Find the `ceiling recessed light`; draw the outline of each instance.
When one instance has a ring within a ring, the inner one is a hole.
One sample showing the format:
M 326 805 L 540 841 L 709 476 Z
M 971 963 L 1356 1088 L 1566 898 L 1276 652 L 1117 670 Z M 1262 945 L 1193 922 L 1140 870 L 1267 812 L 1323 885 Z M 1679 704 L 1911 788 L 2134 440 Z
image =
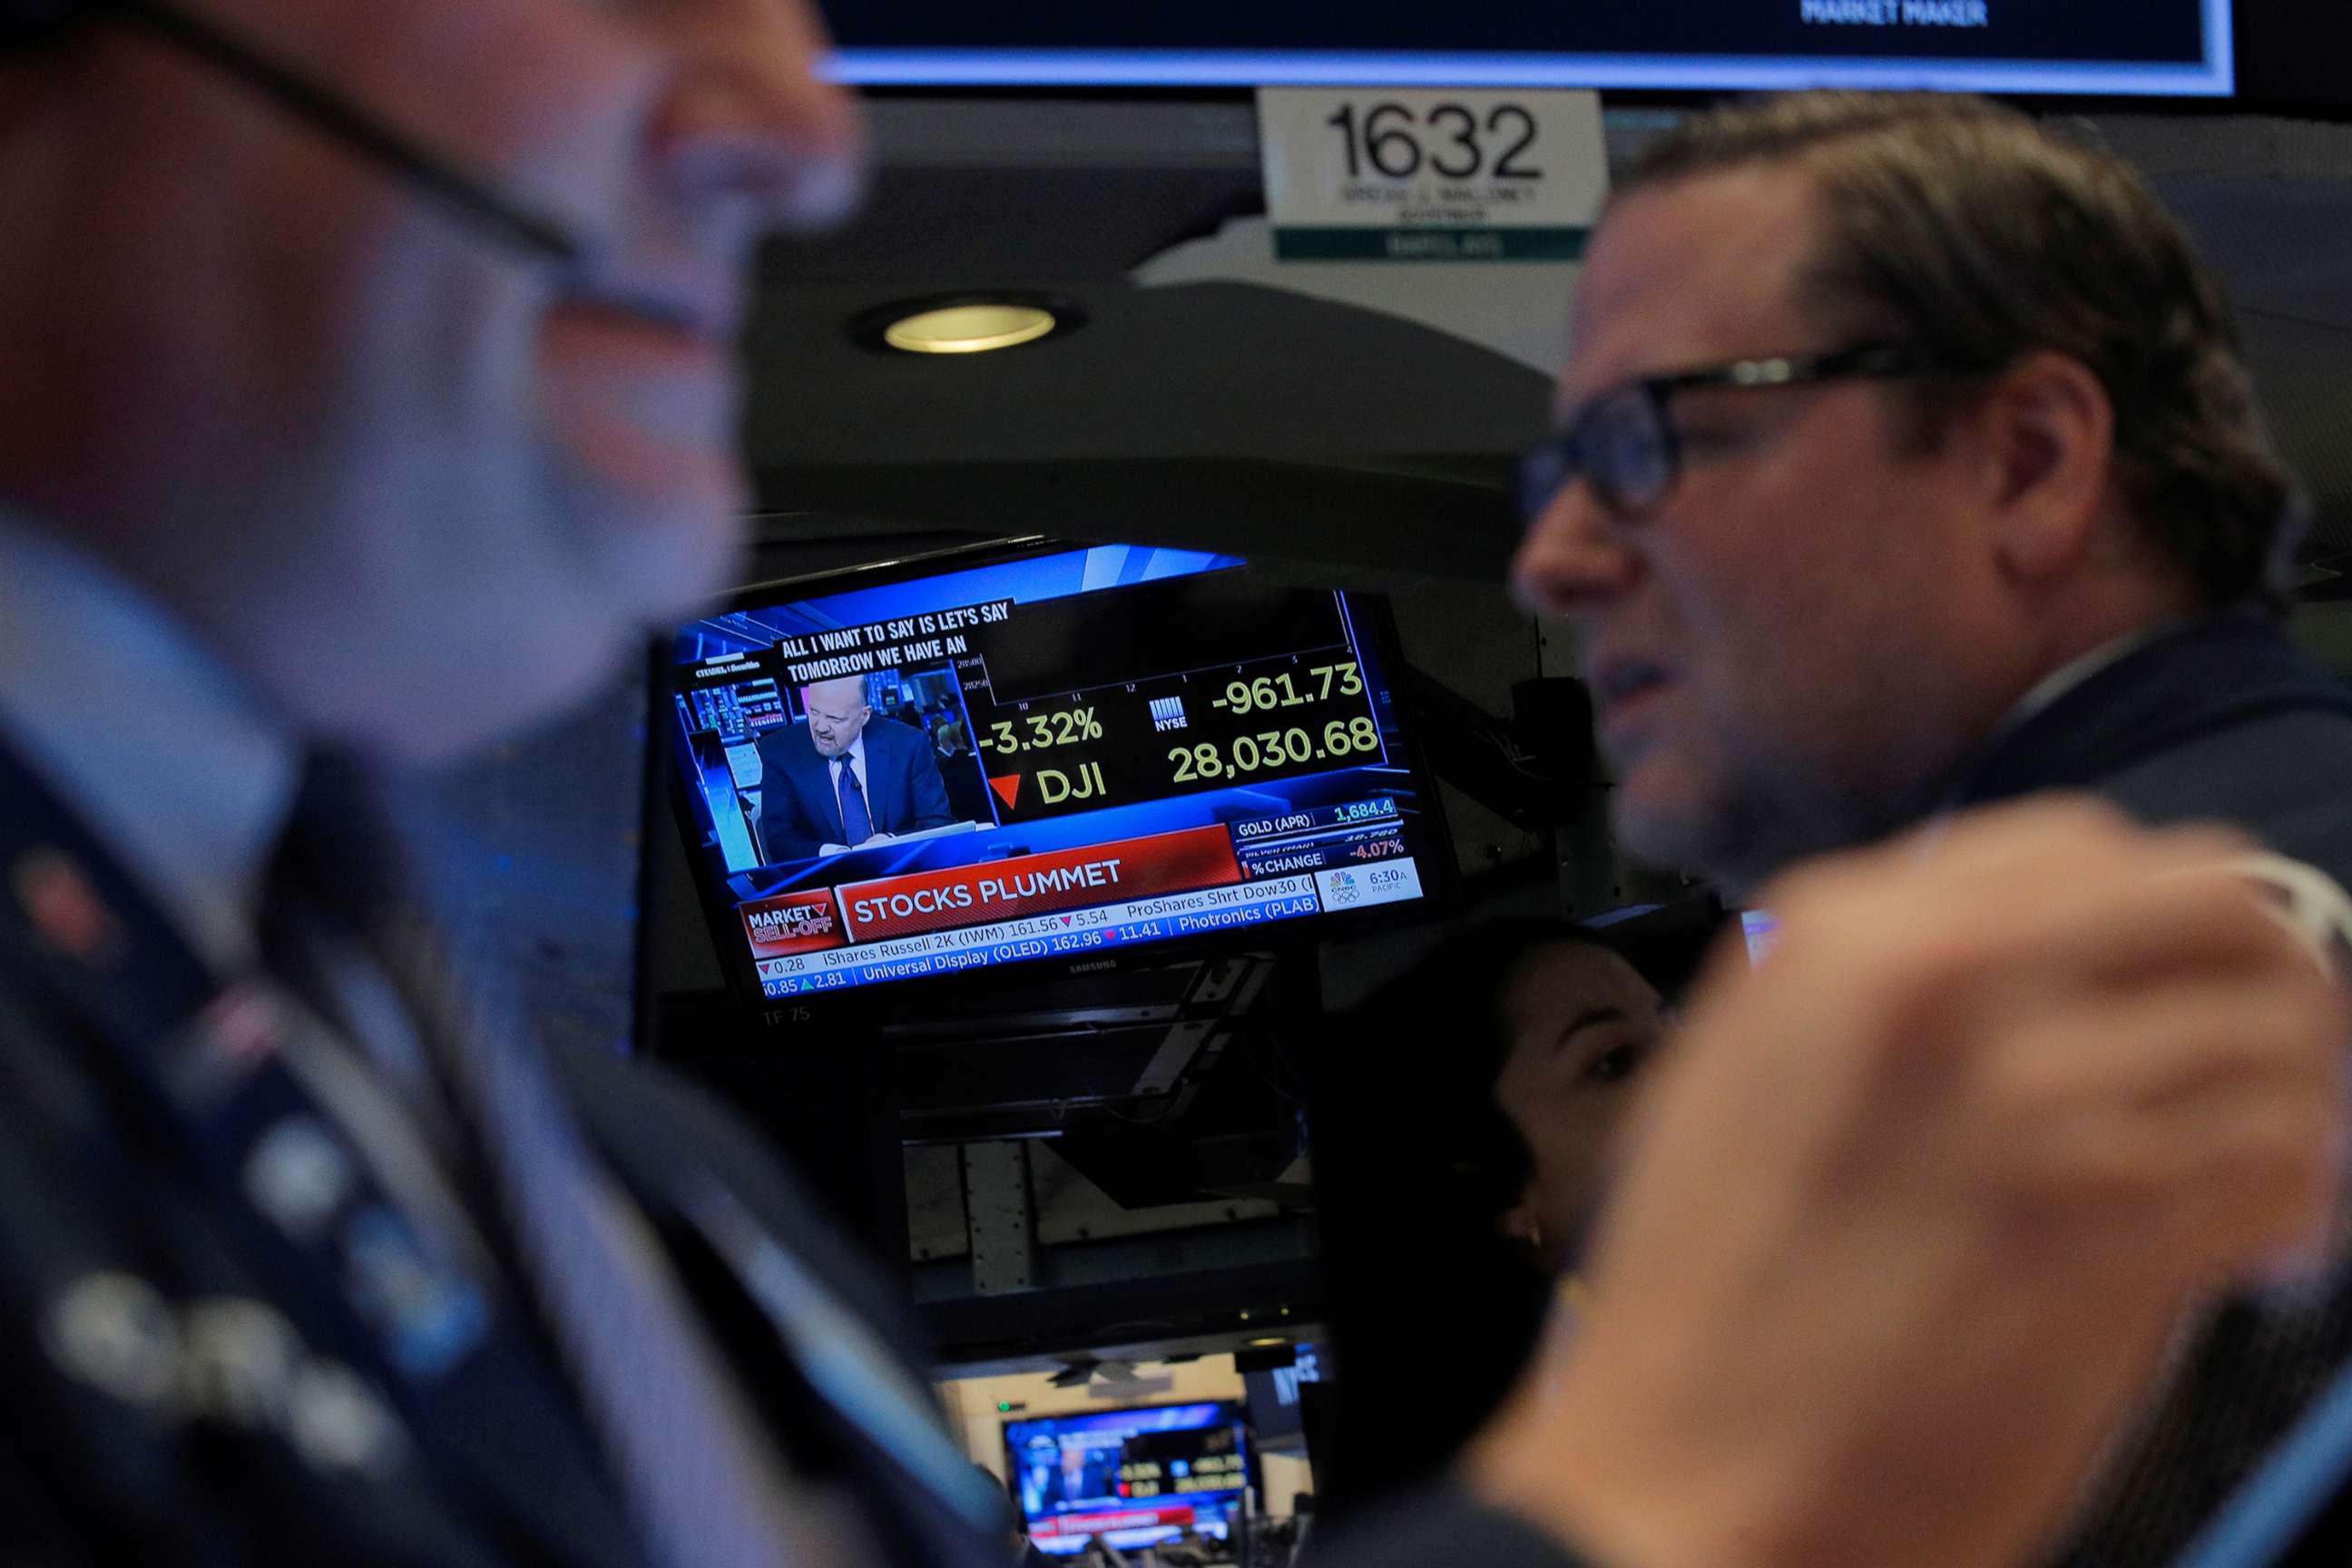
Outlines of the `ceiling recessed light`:
M 1053 312 L 1034 305 L 999 302 L 961 304 L 920 311 L 892 322 L 883 329 L 883 341 L 891 348 L 908 353 L 947 354 L 981 353 L 1013 347 L 1041 339 L 1055 331 L 1058 321 Z
M 1283 1345 L 1289 1342 L 1278 1337 L 1257 1338 L 1247 1342 L 1247 1348 L 1265 1348 Z

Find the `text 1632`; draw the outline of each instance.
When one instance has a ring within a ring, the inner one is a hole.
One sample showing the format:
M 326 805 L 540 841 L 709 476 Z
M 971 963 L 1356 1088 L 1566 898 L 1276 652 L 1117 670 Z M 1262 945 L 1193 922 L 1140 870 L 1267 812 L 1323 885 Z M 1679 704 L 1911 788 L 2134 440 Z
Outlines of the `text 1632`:
M 1345 104 L 1324 122 L 1339 132 L 1344 142 L 1349 179 L 1362 179 L 1367 173 L 1391 179 L 1410 179 L 1426 172 L 1451 181 L 1487 177 L 1506 181 L 1540 180 L 1542 171 L 1527 161 L 1537 137 L 1537 123 L 1529 110 L 1510 102 L 1494 107 L 1482 118 L 1467 106 L 1450 102 L 1435 105 L 1419 118 L 1404 104 L 1385 100 L 1360 112 L 1357 104 Z

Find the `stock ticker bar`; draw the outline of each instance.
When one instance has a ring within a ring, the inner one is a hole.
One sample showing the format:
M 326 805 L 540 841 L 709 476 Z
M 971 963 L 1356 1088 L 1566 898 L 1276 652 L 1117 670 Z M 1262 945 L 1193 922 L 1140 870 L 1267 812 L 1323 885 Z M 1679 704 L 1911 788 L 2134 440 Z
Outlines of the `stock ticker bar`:
M 777 998 L 890 980 L 952 973 L 1046 958 L 1073 956 L 1119 946 L 1300 918 L 1323 912 L 1314 878 L 1299 877 L 1108 906 L 1071 914 L 880 942 L 807 956 L 759 962 L 763 994 Z M 1401 889 L 1393 897 L 1415 896 Z
M 977 924 L 950 925 L 943 914 L 940 929 L 851 943 L 840 936 L 840 921 L 822 911 L 822 927 L 787 952 L 788 942 L 761 942 L 763 905 L 743 907 L 763 994 L 774 999 L 868 984 L 1073 955 L 1418 899 L 1423 891 L 1415 863 L 1408 857 L 1363 867 L 1347 867 L 1115 900 Z M 888 880 L 838 889 L 845 908 L 856 900 L 887 913 L 901 908 Z M 762 901 L 769 906 L 802 900 L 831 902 L 835 889 Z M 1127 843 L 1087 853 L 1126 859 L 1138 846 Z M 920 883 L 936 893 L 936 876 L 892 880 Z M 1013 863 L 1001 863 L 990 871 L 1001 879 Z M 903 907 L 912 910 L 918 901 L 909 895 Z

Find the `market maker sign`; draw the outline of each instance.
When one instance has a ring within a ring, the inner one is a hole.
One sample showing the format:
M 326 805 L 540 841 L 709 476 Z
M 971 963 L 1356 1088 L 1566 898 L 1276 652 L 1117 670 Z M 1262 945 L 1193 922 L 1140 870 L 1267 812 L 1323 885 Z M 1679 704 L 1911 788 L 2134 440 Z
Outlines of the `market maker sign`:
M 1989 0 L 1798 0 L 1800 21 L 1808 26 L 1894 28 L 1988 28 L 1992 25 Z

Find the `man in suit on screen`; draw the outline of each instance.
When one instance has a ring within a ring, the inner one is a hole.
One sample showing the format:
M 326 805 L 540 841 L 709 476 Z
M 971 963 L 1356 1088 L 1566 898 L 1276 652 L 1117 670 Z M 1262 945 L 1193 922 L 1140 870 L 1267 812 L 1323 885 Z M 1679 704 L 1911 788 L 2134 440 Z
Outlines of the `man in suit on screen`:
M 944 826 L 956 820 L 929 740 L 921 731 L 887 720 L 875 723 L 864 677 L 851 676 L 806 686 L 802 692 L 806 724 L 776 727 L 763 734 L 758 744 L 762 768 L 761 834 L 765 859 L 771 863 L 837 853 L 905 834 Z

